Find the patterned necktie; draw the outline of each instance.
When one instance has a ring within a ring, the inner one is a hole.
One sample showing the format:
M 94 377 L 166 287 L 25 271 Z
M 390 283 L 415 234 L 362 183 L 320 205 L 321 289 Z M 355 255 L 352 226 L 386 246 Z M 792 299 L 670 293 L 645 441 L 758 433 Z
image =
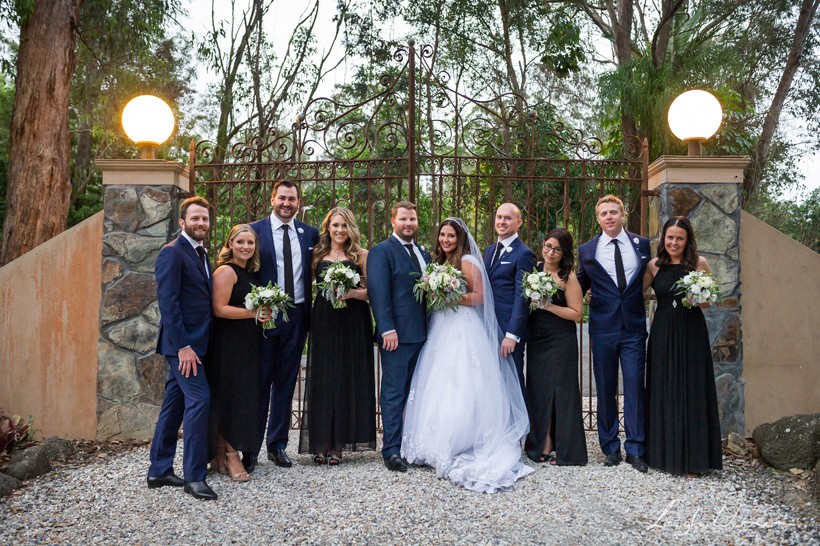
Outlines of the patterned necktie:
M 409 243 L 403 245 L 407 248 L 407 249 L 416 266 L 417 272 L 422 272 L 423 269 L 419 260 L 415 253 L 413 248 L 413 244 Z
M 289 227 L 286 223 L 282 225 L 283 235 L 283 244 L 282 246 L 284 262 L 284 288 L 286 293 L 290 296 L 292 300 L 295 300 L 294 278 L 293 267 L 293 262 L 291 246 L 291 241 L 289 235 Z
M 619 242 L 616 238 L 611 241 L 614 245 L 614 257 L 616 273 L 617 282 L 618 288 L 622 293 L 625 289 L 627 284 L 625 275 L 625 271 Z

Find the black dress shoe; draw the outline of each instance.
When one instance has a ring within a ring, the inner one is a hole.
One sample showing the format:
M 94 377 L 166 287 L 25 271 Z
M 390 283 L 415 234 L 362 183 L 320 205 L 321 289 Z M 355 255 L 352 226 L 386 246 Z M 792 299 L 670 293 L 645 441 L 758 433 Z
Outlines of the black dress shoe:
M 644 473 L 648 472 L 648 466 L 642 457 L 638 456 L 629 456 L 629 454 L 626 458 L 626 462 L 632 465 L 632 467 L 640 472 Z
M 269 460 L 273 461 L 277 466 L 281 467 L 288 468 L 292 466 L 292 462 L 286 453 L 284 449 L 276 449 L 272 451 L 269 451 L 267 456 Z
M 611 454 L 606 455 L 606 458 L 604 462 L 604 466 L 609 466 L 607 467 L 616 466 L 620 463 L 621 459 L 620 452 L 616 452 Z
M 205 500 L 217 500 L 217 495 L 208 485 L 205 481 L 200 481 L 198 482 L 185 482 L 183 490 L 186 493 L 198 499 Z
M 252 473 L 255 469 L 258 461 L 258 457 L 249 453 L 243 453 L 242 464 L 248 473 Z
M 394 454 L 384 459 L 384 463 L 387 468 L 392 471 L 405 472 L 408 470 L 408 465 L 406 461 L 398 454 Z
M 163 486 L 180 487 L 184 486 L 184 481 L 172 472 L 162 477 L 155 477 L 147 476 L 147 485 L 149 489 L 163 487 Z

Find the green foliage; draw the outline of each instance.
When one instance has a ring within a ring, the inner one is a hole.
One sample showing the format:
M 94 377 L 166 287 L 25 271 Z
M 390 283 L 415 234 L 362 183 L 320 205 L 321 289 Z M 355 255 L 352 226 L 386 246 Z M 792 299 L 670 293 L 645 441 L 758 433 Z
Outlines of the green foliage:
M 820 188 L 816 188 L 803 202 L 792 200 L 777 200 L 765 194 L 760 195 L 749 208 L 749 212 L 773 227 L 816 252 L 820 252 Z

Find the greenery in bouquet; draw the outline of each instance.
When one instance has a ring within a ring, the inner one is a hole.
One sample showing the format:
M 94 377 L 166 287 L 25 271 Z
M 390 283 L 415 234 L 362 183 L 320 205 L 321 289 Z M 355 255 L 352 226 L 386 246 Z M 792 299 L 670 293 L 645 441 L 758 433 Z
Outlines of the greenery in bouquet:
M 361 278 L 359 274 L 352 268 L 340 262 L 335 262 L 326 269 L 322 277 L 322 280 L 316 285 L 322 294 L 332 305 L 334 309 L 339 309 L 347 307 L 346 301 L 341 298 L 351 290 L 359 285 Z
M 550 305 L 552 296 L 558 291 L 558 285 L 549 273 L 534 268 L 532 272 L 524 274 L 521 282 L 523 297 L 530 302 L 529 307 L 531 312 Z
M 692 308 L 696 305 L 716 302 L 720 295 L 720 291 L 718 283 L 712 275 L 703 271 L 694 271 L 689 273 L 675 283 L 676 290 L 675 294 L 683 296 L 682 305 L 687 308 Z
M 283 321 L 288 321 L 287 309 L 294 307 L 291 299 L 280 286 L 276 285 L 269 281 L 266 286 L 261 286 L 251 285 L 251 291 L 246 295 L 244 303 L 247 309 L 256 312 L 256 319 L 259 323 L 259 316 L 262 309 L 266 307 L 271 310 L 271 316 L 269 320 L 261 322 L 263 329 L 267 330 L 276 328 L 276 320 L 281 312 Z
M 417 301 L 421 302 L 426 295 L 427 309 L 431 311 L 437 311 L 449 309 L 457 310 L 457 306 L 462 297 L 467 291 L 467 284 L 462 271 L 449 264 L 441 264 L 431 263 L 426 266 L 424 271 L 414 287 L 413 291 Z

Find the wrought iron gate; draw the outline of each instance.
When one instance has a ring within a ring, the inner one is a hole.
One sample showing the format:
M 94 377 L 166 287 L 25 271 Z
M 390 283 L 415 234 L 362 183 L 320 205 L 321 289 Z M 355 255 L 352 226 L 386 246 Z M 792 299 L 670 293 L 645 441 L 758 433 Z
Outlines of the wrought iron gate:
M 646 216 L 645 192 L 648 174 L 648 143 L 626 137 L 616 153 L 604 151 L 604 141 L 540 116 L 521 95 L 507 93 L 483 99 L 470 96 L 444 71 L 436 69 L 431 46 L 416 47 L 412 41 L 394 53 L 392 64 L 379 79 L 375 89 L 358 93 L 365 98 L 350 104 L 324 96 L 310 101 L 288 131 L 253 136 L 226 147 L 205 140 L 190 146 L 190 186 L 209 198 L 216 211 L 210 240 L 213 249 L 223 242 L 231 226 L 270 215 L 270 194 L 274 182 L 284 177 L 299 183 L 303 193 L 301 219 L 318 227 L 327 211 L 338 204 L 349 207 L 357 217 L 365 247 L 372 246 L 390 235 L 390 208 L 397 201 L 408 199 L 417 203 L 420 217 L 419 241 L 431 246 L 439 222 L 450 215 L 464 218 L 479 243 L 490 243 L 494 239 L 493 220 L 495 209 L 503 202 L 514 202 L 522 209 L 524 224 L 519 235 L 537 252 L 547 231 L 560 226 L 569 229 L 578 245 L 598 232 L 593 209 L 598 198 L 607 193 L 619 194 L 626 204 L 632 229 L 643 232 Z M 579 328 L 581 363 L 579 374 L 584 400 L 585 427 L 595 428 L 594 391 L 589 350 L 583 323 Z M 299 384 L 292 425 L 298 426 L 301 413 L 301 388 Z

